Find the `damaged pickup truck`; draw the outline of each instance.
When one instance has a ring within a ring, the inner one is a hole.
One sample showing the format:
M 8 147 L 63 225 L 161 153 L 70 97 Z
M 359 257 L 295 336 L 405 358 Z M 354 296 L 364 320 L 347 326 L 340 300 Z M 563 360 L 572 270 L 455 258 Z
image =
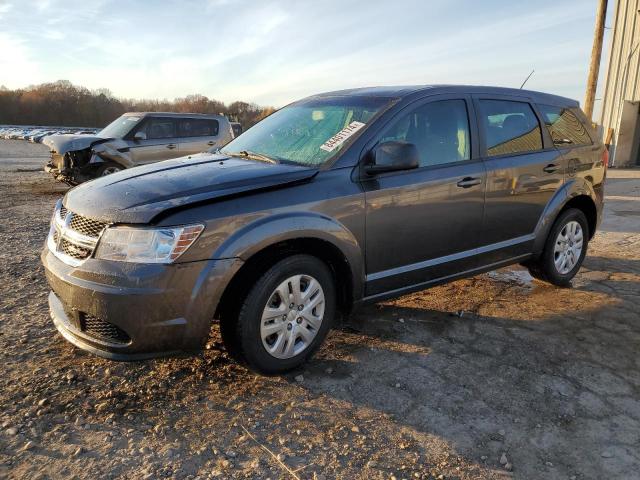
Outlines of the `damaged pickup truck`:
M 177 113 L 125 113 L 95 135 L 52 135 L 44 138 L 43 143 L 50 148 L 51 158 L 45 168 L 57 180 L 73 185 L 95 178 L 136 166 L 221 148 L 235 137 L 228 118 L 220 115 L 188 114 Z

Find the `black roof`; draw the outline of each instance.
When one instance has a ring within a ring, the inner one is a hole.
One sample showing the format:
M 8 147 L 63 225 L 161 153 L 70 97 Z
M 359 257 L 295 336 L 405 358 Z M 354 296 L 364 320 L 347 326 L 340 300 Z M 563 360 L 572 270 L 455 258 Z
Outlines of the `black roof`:
M 428 94 L 482 94 L 505 95 L 522 96 L 530 98 L 537 102 L 545 102 L 555 104 L 561 104 L 565 106 L 577 106 L 580 104 L 575 100 L 564 97 L 541 92 L 512 88 L 488 86 L 450 85 L 408 85 L 406 86 L 384 86 L 357 88 L 328 92 L 316 95 L 320 97 L 329 96 L 358 96 L 403 98 L 411 96 L 425 96 Z

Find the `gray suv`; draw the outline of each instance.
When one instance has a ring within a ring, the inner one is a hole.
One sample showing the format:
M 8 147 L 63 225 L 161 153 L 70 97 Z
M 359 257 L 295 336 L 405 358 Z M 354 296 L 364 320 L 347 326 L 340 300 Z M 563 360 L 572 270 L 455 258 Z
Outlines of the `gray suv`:
M 234 136 L 231 125 L 227 118 L 221 115 L 147 112 L 143 113 L 126 113 L 111 123 L 95 135 L 51 135 L 44 138 L 42 142 L 50 148 L 52 158 L 44 168 L 58 180 L 74 185 L 98 177 L 110 174 L 127 168 L 206 151 L 213 148 L 220 148 L 230 141 Z
M 347 314 L 353 306 L 382 300 L 515 263 L 526 264 L 533 276 L 564 288 L 578 272 L 601 216 L 608 154 L 574 100 L 536 92 L 489 87 L 421 86 L 366 88 L 322 94 L 298 101 L 272 114 L 217 152 L 200 154 L 120 172 L 70 190 L 56 206 L 42 259 L 52 291 L 49 297 L 50 313 L 59 332 L 76 346 L 111 359 L 130 360 L 181 351 L 198 351 L 207 339 L 213 319 L 220 319 L 222 337 L 231 354 L 260 373 L 278 373 L 297 367 L 317 350 L 337 316 Z

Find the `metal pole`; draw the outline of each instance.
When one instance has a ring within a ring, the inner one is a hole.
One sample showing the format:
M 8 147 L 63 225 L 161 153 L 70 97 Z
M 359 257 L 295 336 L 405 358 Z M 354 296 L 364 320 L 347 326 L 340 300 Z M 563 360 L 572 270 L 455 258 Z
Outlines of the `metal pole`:
M 596 16 L 594 38 L 586 90 L 584 110 L 587 117 L 590 122 L 592 120 L 593 110 L 601 59 L 606 13 L 608 0 L 599 0 L 598 8 Z

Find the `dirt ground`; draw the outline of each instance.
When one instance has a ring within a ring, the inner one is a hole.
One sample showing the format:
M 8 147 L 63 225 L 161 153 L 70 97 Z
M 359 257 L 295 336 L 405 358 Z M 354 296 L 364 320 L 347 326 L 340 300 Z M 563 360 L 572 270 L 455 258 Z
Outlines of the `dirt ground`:
M 315 359 L 302 370 L 283 377 L 259 377 L 230 361 L 214 328 L 207 350 L 200 356 L 118 364 L 82 352 L 60 338 L 49 319 L 46 300 L 48 291 L 39 259 L 54 201 L 67 190 L 41 171 L 47 155 L 44 146 L 0 140 L 0 331 L 0 478 L 167 478 L 432 479 L 566 479 L 640 479 L 640 171 L 609 171 L 605 220 L 571 289 L 560 289 L 536 282 L 522 269 L 505 269 L 363 309 L 332 333 Z

